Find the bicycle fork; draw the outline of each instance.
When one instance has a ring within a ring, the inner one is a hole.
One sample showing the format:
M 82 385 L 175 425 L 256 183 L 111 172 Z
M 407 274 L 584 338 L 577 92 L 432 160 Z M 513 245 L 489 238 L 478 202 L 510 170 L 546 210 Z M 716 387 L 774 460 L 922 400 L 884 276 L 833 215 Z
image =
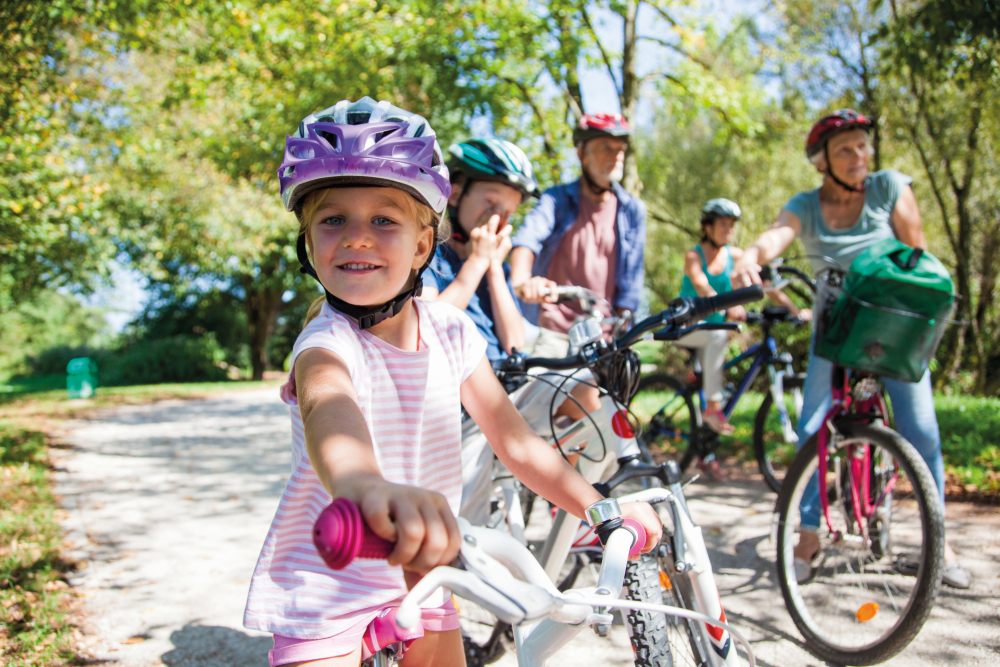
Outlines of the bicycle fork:
M 777 410 L 782 430 L 784 441 L 789 444 L 794 444 L 798 442 L 798 437 L 793 422 L 789 415 L 784 396 L 784 378 L 791 374 L 792 370 L 778 371 L 772 366 L 768 366 L 769 388 L 773 404 Z M 801 413 L 803 399 L 801 388 L 796 387 L 793 391 L 794 407 L 797 415 Z
M 693 522 L 685 501 L 681 484 L 674 483 L 670 485 L 672 496 L 668 500 L 674 527 L 672 542 L 674 554 L 674 569 L 680 576 L 687 577 L 693 591 L 695 610 L 725 623 L 727 619 L 714 577 L 708 552 L 704 542 L 702 528 Z M 724 665 L 738 665 L 742 664 L 732 646 L 732 640 L 728 632 L 723 628 L 705 623 L 705 629 L 712 649 Z

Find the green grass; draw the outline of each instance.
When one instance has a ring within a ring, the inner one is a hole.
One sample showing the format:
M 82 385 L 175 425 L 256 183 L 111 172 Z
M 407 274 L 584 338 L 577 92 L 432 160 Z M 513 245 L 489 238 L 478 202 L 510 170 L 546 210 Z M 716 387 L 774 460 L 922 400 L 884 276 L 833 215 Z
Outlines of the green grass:
M 952 396 L 936 396 L 935 401 L 949 483 L 949 493 L 959 493 L 953 485 L 958 485 L 964 493 L 975 495 L 983 494 L 994 500 L 1000 500 L 1000 441 L 996 438 L 1000 430 L 1000 399 L 995 398 Z
M 947 493 L 949 497 L 1000 503 L 1000 443 L 996 435 L 1000 430 L 1000 399 L 993 398 L 935 395 L 935 405 L 941 433 L 947 480 Z M 752 443 L 754 419 L 762 398 L 761 394 L 748 392 L 740 400 L 730 420 L 736 430 L 732 437 L 723 437 L 719 454 L 736 456 L 742 460 L 753 461 Z
M 276 386 L 276 382 L 235 381 L 176 383 L 106 387 L 98 387 L 94 396 L 88 399 L 70 399 L 63 383 L 57 388 L 48 387 L 44 380 L 37 380 L 34 389 L 21 392 L 0 392 L 0 418 L 36 416 L 46 418 L 74 418 L 96 409 L 133 404 L 139 404 L 168 399 L 189 399 L 205 397 L 222 392 L 256 389 L 268 386 Z
M 6 665 L 43 665 L 64 664 L 73 659 L 72 630 L 65 612 L 71 596 L 65 577 L 71 568 L 60 556 L 61 530 L 55 518 L 55 503 L 50 486 L 46 439 L 43 434 L 0 421 L 0 653 Z

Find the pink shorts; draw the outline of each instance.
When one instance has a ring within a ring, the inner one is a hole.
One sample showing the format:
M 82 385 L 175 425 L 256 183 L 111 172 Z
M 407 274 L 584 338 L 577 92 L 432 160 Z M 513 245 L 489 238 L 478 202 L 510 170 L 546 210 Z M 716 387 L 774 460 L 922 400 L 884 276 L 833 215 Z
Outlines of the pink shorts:
M 269 662 L 272 667 L 293 663 L 336 657 L 346 655 L 362 647 L 362 659 L 367 659 L 374 652 L 394 641 L 404 640 L 407 644 L 423 635 L 423 631 L 442 632 L 460 628 L 458 613 L 450 597 L 441 607 L 421 609 L 421 626 L 403 637 L 386 637 L 384 626 L 379 628 L 381 618 L 386 610 L 378 610 L 359 615 L 356 623 L 342 633 L 331 637 L 316 639 L 302 639 L 275 634 L 273 638 L 274 646 L 269 652 Z

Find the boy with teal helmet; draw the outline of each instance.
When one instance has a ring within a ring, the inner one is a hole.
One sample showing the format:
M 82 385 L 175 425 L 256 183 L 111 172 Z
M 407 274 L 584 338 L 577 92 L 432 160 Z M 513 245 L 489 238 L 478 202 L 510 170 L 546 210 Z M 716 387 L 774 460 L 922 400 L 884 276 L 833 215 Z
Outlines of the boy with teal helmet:
M 504 261 L 511 247 L 509 219 L 524 201 L 538 193 L 531 163 L 521 149 L 512 143 L 496 139 L 477 139 L 455 144 L 450 147 L 448 164 L 452 188 L 447 207 L 452 229 L 451 239 L 438 247 L 427 272 L 423 298 L 447 301 L 467 312 L 487 342 L 487 356 L 492 362 L 501 359 L 513 349 L 524 347 L 525 322 L 508 281 L 508 269 Z

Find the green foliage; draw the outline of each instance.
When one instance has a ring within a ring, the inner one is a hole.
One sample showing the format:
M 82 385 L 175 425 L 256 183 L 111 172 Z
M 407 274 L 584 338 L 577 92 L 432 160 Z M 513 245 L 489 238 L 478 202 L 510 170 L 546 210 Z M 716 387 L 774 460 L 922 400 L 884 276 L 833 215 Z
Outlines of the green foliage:
M 1000 430 L 1000 400 L 995 397 L 943 396 L 937 395 L 935 399 L 936 411 L 942 438 L 942 447 L 948 471 L 952 479 L 961 485 L 971 487 L 969 491 L 975 493 L 987 493 L 994 497 L 1000 494 L 1000 447 L 996 442 L 996 435 Z
M 115 254 L 102 204 L 109 187 L 106 180 L 91 169 L 105 149 L 91 140 L 104 132 L 109 91 L 102 80 L 103 69 L 112 57 L 108 45 L 115 44 L 114 30 L 120 43 L 129 40 L 128 28 L 156 2 L 116 2 L 112 0 L 56 0 L 47 3 L 7 2 L 0 7 L 0 28 L 5 36 L 0 65 L 0 187 L 0 314 L 30 299 L 37 290 L 64 285 L 88 286 L 105 273 L 106 260 Z
M 224 364 L 225 352 L 219 345 L 212 333 L 201 336 L 174 336 L 137 342 L 105 356 L 99 356 L 97 360 L 102 385 L 123 385 L 194 381 L 215 381 L 227 379 L 227 371 Z
M 52 290 L 44 290 L 35 293 L 34 298 L 21 304 L 0 318 L 0 377 L 26 372 L 64 372 L 65 362 L 60 369 L 51 370 L 47 364 L 43 371 L 34 360 L 48 349 L 60 347 L 79 348 L 105 343 L 109 339 L 108 326 L 103 313 L 97 309 L 84 306 L 73 296 Z
M 245 313 L 239 299 L 229 292 L 216 289 L 203 290 L 191 289 L 183 290 L 169 283 L 155 285 L 143 312 L 130 323 L 123 335 L 122 345 L 175 336 L 199 337 L 207 333 L 212 334 L 225 354 L 223 361 L 228 365 L 244 369 L 249 367 L 246 336 L 247 324 Z
M 214 333 L 175 335 L 125 342 L 114 348 L 102 348 L 59 346 L 47 349 L 29 360 L 30 370 L 34 378 L 54 378 L 56 386 L 65 386 L 66 366 L 70 359 L 82 356 L 91 357 L 97 363 L 99 381 L 101 386 L 149 384 L 169 382 L 225 380 L 228 376 L 230 366 L 226 363 L 227 351 L 220 346 Z M 31 387 L 22 387 L 23 382 L 12 384 L 12 391 L 19 393 Z M 52 383 L 47 381 L 42 383 L 42 388 L 49 389 Z

